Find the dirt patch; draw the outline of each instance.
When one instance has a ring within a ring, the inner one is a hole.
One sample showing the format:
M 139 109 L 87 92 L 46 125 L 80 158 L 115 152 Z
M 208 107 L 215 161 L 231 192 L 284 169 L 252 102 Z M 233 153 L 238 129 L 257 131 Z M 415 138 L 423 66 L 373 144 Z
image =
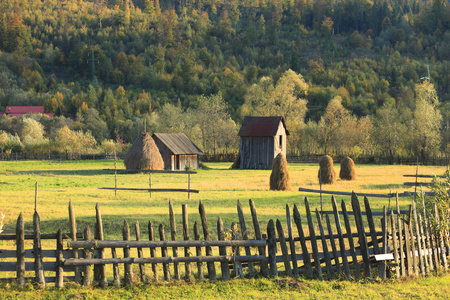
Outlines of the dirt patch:
M 294 290 L 303 290 L 307 288 L 308 286 L 308 284 L 304 282 L 293 279 L 283 279 L 277 281 L 277 285 L 281 288 L 286 288 Z

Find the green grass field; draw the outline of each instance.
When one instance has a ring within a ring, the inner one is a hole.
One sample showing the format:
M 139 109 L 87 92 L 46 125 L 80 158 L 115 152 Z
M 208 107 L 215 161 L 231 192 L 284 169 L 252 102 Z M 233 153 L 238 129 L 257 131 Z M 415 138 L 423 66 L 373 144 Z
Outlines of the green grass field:
M 285 192 L 269 191 L 270 170 L 229 170 L 231 163 L 208 163 L 205 169 L 197 170 L 197 174 L 191 176 L 191 188 L 200 190 L 200 194 L 192 194 L 189 201 L 186 193 L 153 193 L 151 198 L 147 192 L 127 191 L 118 191 L 116 198 L 113 190 L 98 189 L 102 187 L 114 187 L 114 172 L 103 170 L 114 168 L 114 161 L 83 161 L 61 162 L 28 161 L 24 162 L 0 162 L 0 212 L 5 213 L 4 229 L 13 230 L 19 213 L 23 213 L 27 230 L 31 230 L 35 201 L 35 183 L 38 182 L 37 210 L 41 219 L 41 232 L 54 233 L 61 227 L 64 232 L 68 232 L 68 202 L 72 200 L 77 218 L 78 231 L 82 231 L 86 222 L 93 228 L 95 220 L 95 206 L 98 202 L 102 214 L 106 239 L 120 238 L 124 218 L 131 224 L 137 221 L 141 224 L 142 235 L 146 236 L 146 225 L 149 220 L 156 224 L 163 223 L 168 227 L 168 199 L 173 201 L 178 228 L 177 232 L 181 233 L 181 204 L 187 204 L 189 209 L 189 222 L 191 229 L 195 221 L 200 221 L 198 210 L 199 199 L 204 203 L 213 238 L 217 237 L 215 229 L 218 216 L 222 216 L 225 228 L 229 228 L 232 222 L 238 222 L 236 210 L 237 199 L 243 204 L 246 220 L 250 222 L 248 199 L 254 199 L 261 226 L 264 230 L 269 219 L 279 219 L 285 224 L 285 205 L 297 205 L 304 214 L 304 197 L 308 197 L 312 209 L 320 208 L 320 195 L 299 192 L 298 188 L 320 189 L 317 177 L 318 164 L 289 164 L 292 190 Z M 174 283 L 168 286 L 164 284 L 136 287 L 117 291 L 113 289 L 101 290 L 66 289 L 60 292 L 54 291 L 33 292 L 31 286 L 22 290 L 5 285 L 7 298 L 27 298 L 32 296 L 38 298 L 109 298 L 113 297 L 138 298 L 156 297 L 161 298 L 196 298 L 212 296 L 227 298 L 287 298 L 295 297 L 318 298 L 360 297 L 364 290 L 369 298 L 391 297 L 411 297 L 426 298 L 441 295 L 448 295 L 449 277 L 437 277 L 398 283 L 349 282 L 289 281 L 282 279 L 260 279 L 212 283 Z M 402 175 L 416 173 L 416 167 L 399 165 L 390 166 L 374 165 L 357 165 L 357 180 L 352 182 L 338 180 L 333 186 L 322 186 L 324 190 L 364 193 L 384 193 L 414 191 L 414 187 L 404 187 L 403 182 L 413 180 Z M 152 174 L 152 188 L 187 188 L 187 175 L 173 174 Z M 149 174 L 119 174 L 117 178 L 118 187 L 137 188 L 149 188 Z M 383 206 L 395 205 L 395 199 L 379 198 L 369 198 L 373 210 L 381 210 Z M 444 173 L 446 167 L 419 166 L 419 174 L 440 175 Z M 331 210 L 330 195 L 323 195 L 324 210 Z M 400 198 L 401 208 L 405 208 L 411 203 L 411 199 Z M 0 240 L 0 247 L 13 249 L 14 244 Z M 338 196 L 337 200 L 343 200 L 350 205 L 348 196 Z M 447 286 L 443 289 L 435 289 L 442 284 Z M 336 172 L 339 173 L 339 166 L 335 165 Z M 117 167 L 124 168 L 120 161 Z

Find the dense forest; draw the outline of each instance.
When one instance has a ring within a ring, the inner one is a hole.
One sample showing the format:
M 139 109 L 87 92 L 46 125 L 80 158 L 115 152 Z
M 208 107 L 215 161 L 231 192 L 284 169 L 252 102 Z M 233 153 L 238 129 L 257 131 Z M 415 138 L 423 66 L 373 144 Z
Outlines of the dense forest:
M 0 116 L 0 151 L 87 151 L 98 145 L 122 145 L 133 141 L 138 131 L 165 132 L 184 132 L 205 151 L 236 150 L 238 126 L 245 115 L 280 115 L 285 118 L 290 134 L 288 151 L 292 153 L 347 153 L 356 156 L 368 150 L 396 155 L 429 156 L 450 151 L 448 125 L 450 113 L 450 5 L 446 0 L 149 0 L 2 0 L 0 4 L 0 112 L 10 105 L 44 105 L 47 112 L 56 113 L 53 119 L 43 116 L 30 116 L 23 118 Z M 85 140 L 85 144 L 64 140 L 70 137 L 75 141 Z

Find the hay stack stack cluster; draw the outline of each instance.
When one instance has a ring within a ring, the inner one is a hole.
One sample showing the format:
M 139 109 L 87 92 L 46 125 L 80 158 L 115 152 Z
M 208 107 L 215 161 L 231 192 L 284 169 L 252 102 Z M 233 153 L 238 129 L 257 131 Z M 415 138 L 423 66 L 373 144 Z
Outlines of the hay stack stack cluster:
M 124 158 L 124 163 L 127 170 L 148 170 L 149 168 L 153 170 L 164 170 L 164 162 L 158 148 L 155 143 L 152 137 L 147 133 L 141 133 L 139 137 L 135 140 L 130 148 L 126 154 Z
M 273 161 L 272 166 L 272 172 L 270 176 L 270 190 L 277 190 L 281 191 L 290 190 L 290 178 L 287 167 L 287 161 L 285 157 L 282 153 L 279 153 Z
M 340 179 L 345 180 L 355 180 L 356 178 L 355 165 L 353 159 L 348 156 L 346 156 L 346 157 L 342 159 L 341 164 L 340 174 L 339 175 Z
M 327 155 L 320 157 L 319 164 L 320 167 L 318 175 L 319 181 L 323 184 L 331 184 L 335 183 L 336 179 L 336 173 L 333 166 L 333 159 L 329 156 Z

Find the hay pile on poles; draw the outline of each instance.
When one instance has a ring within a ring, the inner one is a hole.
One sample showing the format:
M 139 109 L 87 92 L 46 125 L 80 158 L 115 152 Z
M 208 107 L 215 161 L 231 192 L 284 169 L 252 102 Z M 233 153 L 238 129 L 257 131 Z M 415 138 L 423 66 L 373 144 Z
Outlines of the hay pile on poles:
M 319 182 L 322 184 L 333 184 L 336 180 L 336 173 L 333 167 L 333 160 L 330 156 L 326 155 L 320 158 L 319 162 L 319 166 L 320 166 L 318 174 Z
M 279 153 L 273 161 L 272 166 L 272 172 L 270 176 L 270 190 L 277 190 L 281 191 L 290 190 L 290 178 L 287 167 L 287 161 L 285 157 L 282 153 Z
M 341 164 L 340 172 L 339 175 L 340 179 L 345 180 L 355 180 L 356 178 L 356 174 L 354 161 L 348 156 L 346 156 L 346 157 L 342 159 Z
M 149 168 L 153 170 L 164 170 L 164 162 L 158 148 L 155 143 L 152 137 L 148 133 L 144 132 L 139 135 L 133 143 L 124 158 L 124 163 L 127 170 L 148 170 Z

